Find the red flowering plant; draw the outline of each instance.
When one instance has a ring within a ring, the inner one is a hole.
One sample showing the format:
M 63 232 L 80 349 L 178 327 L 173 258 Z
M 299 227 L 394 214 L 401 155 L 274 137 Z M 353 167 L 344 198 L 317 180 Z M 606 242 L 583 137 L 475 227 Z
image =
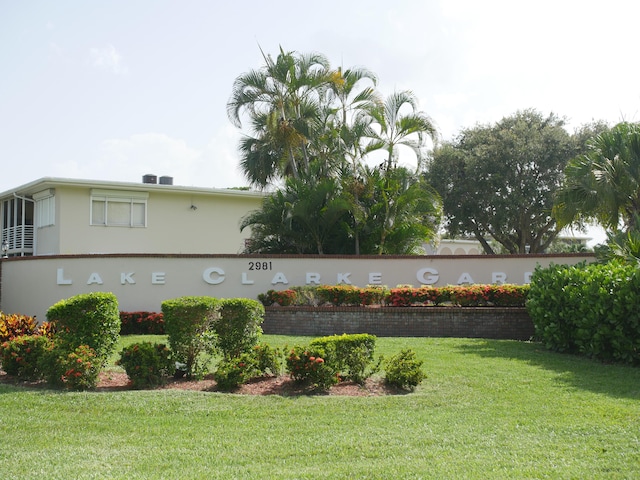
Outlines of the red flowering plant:
M 379 305 L 384 304 L 389 291 L 387 287 L 380 285 L 369 285 L 359 290 L 360 302 L 361 305 Z
M 238 357 L 232 358 L 223 358 L 219 363 L 213 376 L 220 390 L 230 390 L 239 386 L 260 375 L 257 363 L 256 357 L 248 353 L 241 353 Z
M 503 285 L 492 285 L 489 291 L 490 302 L 495 306 L 506 307 L 524 307 L 527 299 L 528 293 L 530 289 L 530 285 L 501 284 Z
M 362 290 L 352 285 L 340 285 L 326 285 L 318 286 L 316 291 L 321 303 L 329 303 L 335 306 L 350 305 L 362 305 L 361 291 Z
M 297 300 L 297 294 L 295 290 L 289 289 L 282 290 L 278 291 L 271 289 L 266 292 L 266 293 L 258 295 L 258 300 L 265 306 L 271 306 L 275 304 L 282 306 L 289 306 L 295 304 Z
M 23 335 L 4 342 L 0 346 L 0 361 L 5 372 L 10 375 L 14 375 L 29 380 L 36 380 L 42 377 L 42 373 L 40 367 L 40 360 L 44 351 L 50 345 L 50 340 L 46 336 L 36 335 Z
M 315 390 L 326 390 L 340 381 L 339 373 L 325 361 L 325 353 L 321 348 L 313 347 L 294 346 L 290 351 L 289 355 L 286 359 L 286 370 L 293 379 L 298 382 L 311 384 Z
M 439 305 L 449 300 L 450 295 L 448 290 L 441 288 L 443 287 L 422 286 L 419 288 L 414 288 L 410 287 L 399 287 L 391 290 L 387 298 L 387 303 L 394 306 L 430 305 L 428 304 Z
M 485 306 L 489 305 L 490 299 L 490 293 L 491 285 L 471 284 L 473 285 L 449 286 L 451 302 L 455 305 L 462 306 Z
M 121 335 L 136 334 L 152 334 L 161 335 L 165 334 L 164 323 L 164 317 L 162 313 L 142 311 L 136 312 L 120 312 L 121 327 L 120 332 Z
M 85 390 L 95 388 L 97 384 L 100 370 L 100 362 L 97 358 L 95 350 L 86 345 L 80 345 L 73 351 L 67 355 L 60 358 L 60 369 L 64 372 L 61 376 L 62 384 L 67 388 L 73 390 Z

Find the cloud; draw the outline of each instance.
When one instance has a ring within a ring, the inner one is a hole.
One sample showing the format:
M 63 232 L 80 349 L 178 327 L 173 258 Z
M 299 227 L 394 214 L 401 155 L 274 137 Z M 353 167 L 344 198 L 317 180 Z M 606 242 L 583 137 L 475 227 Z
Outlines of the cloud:
M 92 66 L 98 69 L 110 72 L 119 75 L 126 75 L 128 72 L 128 68 L 123 63 L 123 57 L 118 52 L 113 45 L 107 45 L 106 47 L 100 48 L 94 48 L 90 49 L 90 61 Z
M 205 148 L 193 148 L 184 141 L 161 133 L 145 133 L 132 135 L 126 138 L 109 139 L 102 142 L 98 157 L 91 161 L 80 164 L 76 162 L 65 162 L 56 166 L 56 170 L 62 173 L 58 176 L 96 180 L 127 182 L 140 182 L 145 174 L 174 177 L 174 185 L 216 188 L 241 187 L 247 184 L 238 168 L 239 163 L 236 148 L 239 135 L 234 127 L 226 126 L 210 139 Z

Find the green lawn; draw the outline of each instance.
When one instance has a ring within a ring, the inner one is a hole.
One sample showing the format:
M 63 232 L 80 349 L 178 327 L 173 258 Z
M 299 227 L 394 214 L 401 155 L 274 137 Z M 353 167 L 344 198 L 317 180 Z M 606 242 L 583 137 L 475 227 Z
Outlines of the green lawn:
M 144 478 L 173 479 L 246 478 L 265 479 L 372 478 L 406 479 L 429 478 L 604 478 L 640 478 L 640 369 L 598 363 L 585 359 L 547 352 L 537 344 L 509 341 L 424 338 L 379 338 L 377 352 L 389 355 L 409 346 L 417 351 L 429 376 L 413 394 L 381 397 L 338 397 L 334 396 L 262 397 L 176 390 L 78 393 L 25 389 L 0 384 L 0 479 L 47 479 Z M 309 339 L 266 335 L 265 340 L 273 346 L 307 343 Z

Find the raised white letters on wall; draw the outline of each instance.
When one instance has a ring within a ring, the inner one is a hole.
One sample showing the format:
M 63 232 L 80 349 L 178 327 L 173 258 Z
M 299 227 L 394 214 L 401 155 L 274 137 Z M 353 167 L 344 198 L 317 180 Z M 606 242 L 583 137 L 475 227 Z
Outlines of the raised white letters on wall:
M 209 285 L 219 285 L 227 280 L 227 275 L 224 269 L 217 267 L 209 267 L 202 271 L 202 280 Z M 417 270 L 415 277 L 418 285 L 435 285 L 440 279 L 440 274 L 436 268 L 425 267 Z M 364 278 L 360 279 L 358 285 L 385 285 L 385 280 L 382 272 L 369 272 Z M 327 283 L 319 272 L 305 272 L 305 285 L 319 285 Z M 166 285 L 169 280 L 166 272 L 151 272 L 149 282 L 153 285 Z M 73 279 L 61 268 L 56 269 L 56 285 L 73 285 Z M 135 272 L 119 272 L 119 285 L 136 285 Z M 270 285 L 289 285 L 289 281 L 285 272 L 276 272 L 271 279 Z M 337 272 L 335 279 L 335 284 L 353 285 L 350 272 Z M 491 281 L 486 283 L 500 284 L 508 282 L 508 275 L 504 272 L 491 272 L 490 277 Z M 92 272 L 88 274 L 87 285 L 103 285 L 105 282 L 100 272 Z M 467 272 L 462 272 L 457 279 L 457 284 L 475 284 L 474 278 Z M 250 276 L 252 272 L 241 272 L 240 285 L 254 285 L 256 281 Z M 524 272 L 523 284 L 530 283 L 532 272 Z M 396 285 L 389 285 L 392 289 Z M 112 281 L 116 279 L 108 279 Z

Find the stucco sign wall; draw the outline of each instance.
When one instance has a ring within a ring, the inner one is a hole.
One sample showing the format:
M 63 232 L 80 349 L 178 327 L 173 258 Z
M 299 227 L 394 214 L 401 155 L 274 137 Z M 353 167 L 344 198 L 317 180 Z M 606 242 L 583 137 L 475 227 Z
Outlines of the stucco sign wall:
M 262 256 L 258 257 L 239 255 L 83 255 L 79 256 L 28 257 L 4 259 L 1 263 L 2 274 L 0 309 L 6 313 L 20 313 L 44 319 L 47 309 L 58 300 L 82 293 L 97 291 L 111 292 L 117 295 L 121 311 L 159 311 L 163 300 L 188 295 L 205 295 L 220 298 L 242 297 L 255 299 L 259 294 L 271 289 L 278 290 L 300 285 L 346 284 L 358 286 L 381 285 L 392 287 L 399 285 L 448 285 L 482 283 L 528 283 L 536 265 L 546 266 L 550 264 L 574 264 L 584 260 L 593 261 L 592 255 L 455 256 L 407 256 L 403 257 L 371 256 L 358 257 L 328 256 Z

